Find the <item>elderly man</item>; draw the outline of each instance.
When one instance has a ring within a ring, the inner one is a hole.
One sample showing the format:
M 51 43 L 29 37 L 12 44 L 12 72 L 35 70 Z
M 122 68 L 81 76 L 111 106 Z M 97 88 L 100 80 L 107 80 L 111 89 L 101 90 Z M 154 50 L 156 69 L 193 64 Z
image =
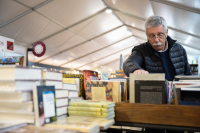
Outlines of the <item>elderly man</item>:
M 128 77 L 130 73 L 142 74 L 155 73 L 165 73 L 165 78 L 169 80 L 173 80 L 176 74 L 177 75 L 190 75 L 192 74 L 187 59 L 187 55 L 185 50 L 183 47 L 170 37 L 168 35 L 168 30 L 167 25 L 165 19 L 159 16 L 151 16 L 146 20 L 145 25 L 146 34 L 148 39 L 148 42 L 146 42 L 137 46 L 132 49 L 132 53 L 124 63 L 123 68 L 124 72 Z
M 124 71 L 127 77 L 131 73 L 141 74 L 156 73 L 165 73 L 165 78 L 169 80 L 173 80 L 176 74 L 177 75 L 190 75 L 192 74 L 187 59 L 187 55 L 185 50 L 183 47 L 170 37 L 168 35 L 168 30 L 166 22 L 163 17 L 157 16 L 151 16 L 146 20 L 145 25 L 146 34 L 148 39 L 148 42 L 146 42 L 137 46 L 132 49 L 132 53 L 124 63 L 123 68 Z M 165 131 L 166 130 L 148 129 L 147 127 L 146 132 L 149 133 L 164 133 Z M 169 131 L 168 129 L 167 133 L 179 133 L 183 131 Z

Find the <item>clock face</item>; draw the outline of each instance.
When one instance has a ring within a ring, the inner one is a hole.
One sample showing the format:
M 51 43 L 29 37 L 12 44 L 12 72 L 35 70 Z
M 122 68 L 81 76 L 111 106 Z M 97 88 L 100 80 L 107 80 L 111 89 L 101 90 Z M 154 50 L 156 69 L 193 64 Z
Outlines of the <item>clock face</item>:
M 44 55 L 46 51 L 46 47 L 44 43 L 40 41 L 38 42 L 36 42 L 33 46 L 33 51 L 32 51 L 35 56 L 40 57 Z

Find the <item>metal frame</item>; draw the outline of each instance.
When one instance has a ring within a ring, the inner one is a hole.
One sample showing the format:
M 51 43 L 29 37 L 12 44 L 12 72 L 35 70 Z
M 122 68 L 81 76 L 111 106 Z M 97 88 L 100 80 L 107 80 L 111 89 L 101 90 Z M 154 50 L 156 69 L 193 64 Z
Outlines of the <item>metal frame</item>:
M 11 19 L 6 22 L 4 22 L 4 23 L 0 25 L 0 29 L 1 28 L 10 23 L 24 16 L 37 9 L 42 6 L 43 6 L 48 3 L 52 1 L 53 0 L 46 0 L 46 1 L 42 3 L 27 11 Z M 16 2 L 21 4 L 21 2 L 15 1 Z M 27 5 L 26 7 L 28 7 Z M 24 5 L 24 4 L 23 3 L 23 5 Z
M 121 11 L 110 7 L 112 10 L 120 13 L 133 18 L 143 21 L 147 20 L 144 18 L 139 17 L 131 14 L 127 13 Z M 184 31 L 178 29 L 168 26 L 168 29 L 170 29 L 184 34 L 189 35 L 193 37 L 198 38 L 200 39 L 200 36 L 194 34 Z M 153 7 L 152 6 L 152 8 L 153 8 Z
M 93 61 L 89 63 L 83 65 L 78 68 L 80 68 L 88 65 L 103 59 L 107 57 L 111 56 L 115 54 L 123 51 L 134 47 L 135 46 L 139 44 L 137 44 L 132 46 L 131 46 L 127 48 L 125 48 L 116 52 L 109 55 L 103 57 L 99 59 Z
M 180 4 L 175 2 L 160 0 L 149 0 L 151 1 L 163 4 L 174 7 L 180 9 L 191 12 L 195 13 L 200 14 L 200 9 L 195 8 L 183 5 L 184 4 Z
M 122 27 L 125 25 L 120 25 L 122 26 L 119 26 L 115 28 L 101 34 L 92 38 L 88 39 L 87 40 L 73 46 L 69 48 L 63 50 L 52 55 L 48 57 L 38 61 L 39 62 L 41 62 L 45 60 L 54 56 L 56 56 L 62 53 L 74 48 L 88 42 L 102 36 L 117 29 Z
M 77 60 L 92 54 L 99 51 L 107 48 L 115 44 L 125 40 L 133 36 L 129 36 L 129 37 L 124 38 L 118 41 L 106 46 L 95 51 L 89 53 L 77 58 L 70 61 L 64 63 L 58 66 L 62 66 L 69 63 Z

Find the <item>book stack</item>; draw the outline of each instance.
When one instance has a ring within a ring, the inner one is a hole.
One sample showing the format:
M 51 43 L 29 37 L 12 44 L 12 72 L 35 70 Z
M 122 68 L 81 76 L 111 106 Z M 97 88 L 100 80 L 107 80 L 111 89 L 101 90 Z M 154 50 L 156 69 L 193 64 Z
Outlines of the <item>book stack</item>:
M 43 83 L 44 83 L 43 85 L 51 86 L 55 86 L 56 100 L 56 107 L 57 119 L 60 119 L 66 117 L 67 115 L 68 98 L 69 94 L 68 90 L 64 89 L 63 83 L 62 81 L 63 77 L 62 73 L 54 71 L 43 71 L 42 73 L 42 77 L 44 81 Z
M 124 74 L 123 70 L 115 70 L 116 74 L 116 78 L 124 78 Z
M 79 97 L 80 91 L 80 78 L 63 78 L 63 89 L 64 89 L 68 90 L 69 94 L 68 99 L 69 97 L 69 102 L 74 101 L 78 101 L 82 100 L 82 97 Z
M 68 113 L 70 116 L 73 115 L 84 116 L 101 117 L 105 119 L 114 119 L 115 115 L 114 109 L 115 103 L 115 102 L 98 101 L 83 100 L 81 101 L 70 102 L 70 106 L 68 108 Z
M 18 125 L 25 125 L 21 123 L 34 123 L 33 100 L 32 102 L 32 91 L 35 85 L 40 85 L 41 77 L 41 69 L 31 68 L 22 67 L 8 66 L 1 66 L 0 69 L 0 74 L 1 72 L 0 79 L 0 122 L 6 123 L 8 123 L 4 125 L 15 125 L 15 123 Z

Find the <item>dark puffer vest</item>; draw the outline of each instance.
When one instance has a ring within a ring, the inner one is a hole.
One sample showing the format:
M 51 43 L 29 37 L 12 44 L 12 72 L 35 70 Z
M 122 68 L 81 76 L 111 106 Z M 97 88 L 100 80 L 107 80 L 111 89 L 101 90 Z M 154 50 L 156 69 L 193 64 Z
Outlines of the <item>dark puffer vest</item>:
M 123 68 L 125 74 L 129 77 L 129 74 L 134 72 L 135 70 L 142 69 L 147 71 L 150 73 L 165 73 L 165 70 L 161 59 L 156 51 L 154 50 L 149 42 L 147 42 L 136 46 L 132 49 L 132 53 L 127 59 L 124 63 Z M 178 75 L 191 75 L 190 65 L 188 64 L 187 55 L 185 50 L 180 44 L 176 43 L 175 44 L 176 40 L 173 40 L 171 37 L 167 36 L 168 46 L 169 52 L 169 56 L 172 63 L 174 67 L 177 76 Z

